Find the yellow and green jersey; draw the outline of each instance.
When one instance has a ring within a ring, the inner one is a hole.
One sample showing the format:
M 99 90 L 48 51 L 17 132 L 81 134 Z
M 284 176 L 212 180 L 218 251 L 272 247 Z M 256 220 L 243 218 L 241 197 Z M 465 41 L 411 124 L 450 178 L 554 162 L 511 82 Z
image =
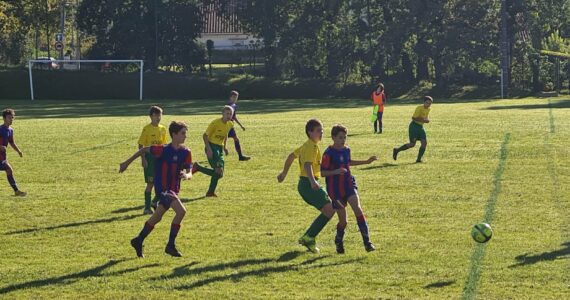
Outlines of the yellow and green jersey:
M 320 168 L 322 156 L 321 151 L 317 143 L 309 139 L 303 145 L 298 148 L 293 152 L 295 156 L 299 160 L 300 172 L 300 176 L 308 177 L 307 173 L 304 167 L 306 162 L 311 162 L 313 171 L 314 178 L 320 178 L 321 174 Z
M 167 131 L 166 127 L 160 124 L 158 126 L 154 126 L 151 124 L 147 124 L 143 129 L 139 139 L 137 143 L 144 147 L 148 147 L 152 145 L 163 145 L 167 144 Z
M 209 142 L 217 145 L 224 146 L 224 141 L 227 137 L 228 133 L 234 126 L 233 121 L 228 121 L 224 123 L 221 118 L 216 119 L 210 123 L 205 133 L 208 137 Z
M 419 105 L 421 106 L 416 107 L 415 111 L 412 117 L 415 118 L 428 118 L 429 113 L 431 109 L 431 107 L 427 108 L 424 107 L 424 105 Z M 424 122 L 414 120 L 416 123 L 423 126 Z

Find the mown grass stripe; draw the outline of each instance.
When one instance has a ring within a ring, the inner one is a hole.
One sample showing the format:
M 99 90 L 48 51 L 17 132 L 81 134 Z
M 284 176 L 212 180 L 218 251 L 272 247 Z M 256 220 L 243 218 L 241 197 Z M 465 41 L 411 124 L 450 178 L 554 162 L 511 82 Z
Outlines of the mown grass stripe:
M 552 109 L 552 104 L 550 99 L 548 99 L 549 115 L 550 133 L 555 133 L 555 122 Z
M 499 163 L 494 174 L 493 183 L 494 187 L 487 202 L 485 213 L 484 222 L 490 224 L 493 218 L 496 201 L 501 191 L 501 182 L 508 154 L 507 146 L 510 139 L 510 133 L 506 133 L 503 140 L 500 151 Z M 479 280 L 481 273 L 480 266 L 485 253 L 486 243 L 476 243 L 471 259 L 471 264 L 469 274 L 463 290 L 463 294 L 462 299 L 474 299 L 476 295 Z

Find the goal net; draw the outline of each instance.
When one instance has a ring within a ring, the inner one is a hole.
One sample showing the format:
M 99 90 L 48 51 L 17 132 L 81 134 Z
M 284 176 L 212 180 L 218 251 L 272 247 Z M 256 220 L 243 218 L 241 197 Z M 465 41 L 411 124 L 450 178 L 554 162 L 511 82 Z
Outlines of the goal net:
M 48 57 L 28 61 L 29 83 L 31 100 L 40 99 L 134 99 L 143 100 L 143 88 L 144 64 L 143 60 L 58 60 Z

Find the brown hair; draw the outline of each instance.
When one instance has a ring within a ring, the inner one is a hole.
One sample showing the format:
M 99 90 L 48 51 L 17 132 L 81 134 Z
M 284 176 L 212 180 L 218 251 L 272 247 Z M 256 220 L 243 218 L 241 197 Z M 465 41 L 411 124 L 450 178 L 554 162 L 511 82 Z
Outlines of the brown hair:
M 331 132 L 331 136 L 336 137 L 340 132 L 344 132 L 346 135 L 348 131 L 347 127 L 344 126 L 340 124 L 336 124 L 332 127 Z
M 230 96 L 235 96 L 233 95 L 238 96 L 239 96 L 239 92 L 235 90 L 233 90 L 230 92 Z
M 433 102 L 433 98 L 430 96 L 424 96 L 424 102 L 428 101 L 428 100 L 432 102 Z
M 305 128 L 306 135 L 309 137 L 309 132 L 313 131 L 316 127 L 320 126 L 322 127 L 323 125 L 320 120 L 316 119 L 311 119 L 307 121 Z
M 16 116 L 15 115 L 15 111 L 12 109 L 8 108 L 2 111 L 2 116 L 4 120 L 8 115 Z
M 162 108 L 161 108 L 158 106 L 153 105 L 153 106 L 150 107 L 149 112 L 149 116 L 152 116 L 154 114 L 162 114 L 163 112 Z
M 169 133 L 172 138 L 173 134 L 177 134 L 179 132 L 184 128 L 188 129 L 188 125 L 181 121 L 172 121 L 169 126 Z
M 378 83 L 378 87 L 382 88 L 381 89 L 381 91 L 384 91 L 384 85 L 382 83 Z

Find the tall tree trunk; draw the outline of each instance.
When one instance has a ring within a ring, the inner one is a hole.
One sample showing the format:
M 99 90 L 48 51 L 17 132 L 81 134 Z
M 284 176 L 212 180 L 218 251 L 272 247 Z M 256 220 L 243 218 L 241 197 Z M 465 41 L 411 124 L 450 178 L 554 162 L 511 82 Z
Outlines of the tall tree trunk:
M 402 52 L 401 56 L 402 62 L 402 66 L 405 80 L 410 82 L 410 83 L 415 81 L 415 79 L 413 71 L 413 66 L 410 58 L 408 53 L 404 52 Z
M 50 58 L 51 57 L 50 44 L 51 43 L 49 25 L 49 5 L 48 0 L 45 0 L 45 15 L 46 19 L 45 20 L 46 38 L 47 46 L 48 58 Z M 51 64 L 48 65 L 51 67 Z

